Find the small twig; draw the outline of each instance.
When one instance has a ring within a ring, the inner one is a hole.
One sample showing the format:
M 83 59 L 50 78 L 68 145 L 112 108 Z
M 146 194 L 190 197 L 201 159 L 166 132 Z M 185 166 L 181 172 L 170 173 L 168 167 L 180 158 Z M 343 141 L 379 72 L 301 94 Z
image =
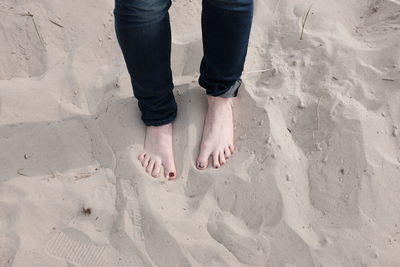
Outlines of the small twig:
M 395 80 L 394 79 L 386 78 L 382 78 L 382 80 L 387 81 L 389 81 L 394 82 Z
M 64 28 L 64 26 L 50 19 L 49 20 L 49 21 L 57 26 L 62 27 L 60 28 Z
M 39 31 L 36 23 L 34 17 L 34 15 L 28 11 L 29 12 L 21 14 L 17 14 L 15 15 L 26 16 L 31 17 L 32 19 L 33 24 L 35 28 L 35 30 L 41 43 L 45 49 L 45 45 L 43 40 L 40 34 L 39 35 Z
M 306 23 L 312 6 L 311 5 L 308 9 L 306 14 L 304 18 L 302 16 L 302 28 L 300 36 L 300 40 L 303 40 L 303 36 Z
M 37 34 L 40 41 L 44 48 L 45 48 L 45 45 L 43 40 L 40 34 L 39 35 L 39 31 L 33 15 L 34 14 L 32 14 L 28 11 L 29 12 L 25 15 L 31 17 Z
M 1 12 L 14 15 L 25 16 L 31 17 L 35 28 L 35 30 L 41 43 L 45 49 L 44 39 L 43 41 L 43 39 L 39 33 L 39 31 L 36 23 L 34 17 L 34 15 L 28 11 L 27 13 L 19 13 L 9 12 L 2 10 L 0 10 Z M 60 25 L 59 25 L 57 26 L 64 27 Z M 50 21 L 54 23 L 56 22 Z
M 17 170 L 17 174 L 18 174 L 22 176 L 28 176 L 28 175 L 22 172 L 23 171 L 20 171 L 24 169 L 19 169 Z
M 86 178 L 90 177 L 94 175 L 94 173 L 89 172 L 87 173 L 83 173 L 73 176 L 75 177 L 75 181 Z

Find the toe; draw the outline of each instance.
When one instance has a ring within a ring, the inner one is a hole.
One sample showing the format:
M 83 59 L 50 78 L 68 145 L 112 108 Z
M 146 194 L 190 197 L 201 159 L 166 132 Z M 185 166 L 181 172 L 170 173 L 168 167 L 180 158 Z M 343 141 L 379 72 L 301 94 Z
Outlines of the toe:
M 231 153 L 232 155 L 235 151 L 235 146 L 232 144 L 228 146 Z
M 213 161 L 213 166 L 214 168 L 218 168 L 220 167 L 219 158 L 219 153 L 218 151 L 214 151 L 212 155 Z
M 226 162 L 225 156 L 223 151 L 220 151 L 219 154 L 219 162 L 221 166 L 225 164 Z
M 156 160 L 152 174 L 152 176 L 156 178 L 159 177 L 160 172 L 161 168 L 161 162 L 160 160 Z
M 172 180 L 176 179 L 176 173 L 175 164 L 173 162 L 169 161 L 166 161 L 164 165 L 164 175 L 167 180 Z
M 141 162 L 143 167 L 145 168 L 147 167 L 150 160 L 150 157 L 147 153 L 144 157 L 144 158 Z
M 210 152 L 208 150 L 204 149 L 203 148 L 200 152 L 197 162 L 196 166 L 199 170 L 203 170 L 207 168 L 208 164 L 208 160 L 210 155 Z
M 226 159 L 229 159 L 231 155 L 231 152 L 229 148 L 230 147 L 224 149 L 224 154 Z
M 154 159 L 150 159 L 148 166 L 146 168 L 146 172 L 148 173 L 152 173 L 153 169 L 154 169 L 155 161 Z
M 138 155 L 138 158 L 141 162 L 143 160 L 146 154 L 147 153 L 143 152 Z

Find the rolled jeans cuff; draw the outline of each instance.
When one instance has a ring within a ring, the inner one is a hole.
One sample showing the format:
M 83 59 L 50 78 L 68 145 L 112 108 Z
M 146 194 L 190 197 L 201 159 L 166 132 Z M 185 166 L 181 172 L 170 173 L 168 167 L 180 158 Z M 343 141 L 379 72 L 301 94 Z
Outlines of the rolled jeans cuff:
M 211 96 L 218 97 L 227 98 L 236 97 L 238 93 L 240 85 L 242 84 L 242 80 L 240 79 L 239 79 L 232 85 L 224 90 L 220 90 L 216 91 L 209 88 L 207 86 L 200 78 L 199 81 L 200 86 L 206 89 L 206 94 Z

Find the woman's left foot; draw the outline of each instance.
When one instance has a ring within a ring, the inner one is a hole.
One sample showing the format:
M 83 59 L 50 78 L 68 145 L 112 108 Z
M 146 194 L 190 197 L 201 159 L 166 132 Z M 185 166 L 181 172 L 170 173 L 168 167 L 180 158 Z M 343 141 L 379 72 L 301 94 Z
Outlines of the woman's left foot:
M 201 145 L 200 147 L 200 151 L 196 165 L 198 169 L 202 170 L 207 168 L 210 155 L 212 158 L 212 165 L 214 168 L 218 168 L 225 164 L 227 160 L 234 153 L 233 136 L 233 120 L 231 98 L 227 98 L 207 96 L 208 104 L 208 108 L 204 125 Z
M 159 177 L 160 175 L 162 165 L 164 169 L 164 177 L 170 180 L 176 179 L 176 170 L 175 166 L 173 150 L 172 123 L 168 123 L 168 124 L 160 126 L 146 126 L 146 132 L 143 152 L 139 154 L 138 158 L 147 173 L 149 173 L 154 177 Z

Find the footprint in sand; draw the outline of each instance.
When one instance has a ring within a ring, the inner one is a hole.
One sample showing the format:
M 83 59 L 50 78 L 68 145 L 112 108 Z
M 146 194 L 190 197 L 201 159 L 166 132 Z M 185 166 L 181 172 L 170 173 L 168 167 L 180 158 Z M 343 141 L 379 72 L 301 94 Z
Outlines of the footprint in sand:
M 14 224 L 15 215 L 11 207 L 4 203 L 0 201 L 0 233 L 2 233 L 0 236 L 0 266 L 5 267 L 11 267 L 13 263 L 17 250 L 19 246 L 19 240 L 17 235 L 12 231 L 10 231 L 10 225 Z
M 70 236 L 63 232 L 58 232 L 48 243 L 46 248 L 47 252 L 51 255 L 68 261 L 79 266 L 112 266 L 112 262 L 105 255 L 110 253 L 109 248 L 105 246 L 100 246 L 90 242 L 83 242 L 70 237 Z
M 132 259 L 122 257 L 113 247 L 106 245 L 98 245 L 93 242 L 86 236 L 80 232 L 70 228 L 68 231 L 56 233 L 48 242 L 46 248 L 46 252 L 50 255 L 60 259 L 66 260 L 67 262 L 78 266 L 91 267 L 101 267 L 124 266 L 137 266 L 137 262 Z
M 256 265 L 258 266 L 264 263 L 268 260 L 270 252 L 270 245 L 268 241 L 260 237 L 252 237 L 252 233 L 246 233 L 242 230 L 238 233 L 237 229 L 243 229 L 243 227 L 234 227 L 235 224 L 240 225 L 234 220 L 238 220 L 231 215 L 217 212 L 210 217 L 207 227 L 209 233 L 217 242 L 221 244 L 237 258 L 241 263 L 245 264 Z
M 14 233 L 8 233 L 6 234 L 1 236 L 0 239 L 0 266 L 5 267 L 11 267 L 13 263 L 16 253 L 17 249 L 19 245 L 18 238 Z

